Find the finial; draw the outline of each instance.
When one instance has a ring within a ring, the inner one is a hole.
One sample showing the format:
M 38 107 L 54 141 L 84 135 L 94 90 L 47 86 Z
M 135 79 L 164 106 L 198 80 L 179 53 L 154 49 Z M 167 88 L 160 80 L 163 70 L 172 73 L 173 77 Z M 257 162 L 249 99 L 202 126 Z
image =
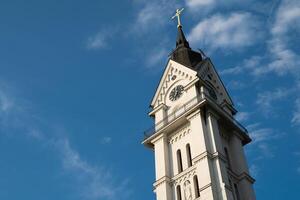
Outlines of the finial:
M 176 9 L 176 11 L 175 15 L 171 18 L 174 19 L 177 17 L 178 23 L 177 27 L 181 27 L 182 26 L 181 23 L 180 16 L 184 9 L 185 8 L 180 8 L 182 9 Z

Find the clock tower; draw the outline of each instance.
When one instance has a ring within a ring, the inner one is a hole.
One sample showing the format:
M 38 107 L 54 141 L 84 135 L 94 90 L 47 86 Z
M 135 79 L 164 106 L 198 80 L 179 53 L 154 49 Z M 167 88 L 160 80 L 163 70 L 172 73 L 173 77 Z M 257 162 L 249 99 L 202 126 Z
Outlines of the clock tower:
M 191 49 L 182 29 L 180 18 L 181 9 L 177 11 L 174 17 L 178 17 L 178 32 L 175 49 L 170 56 L 164 72 L 151 103 L 151 109 L 149 116 L 154 117 L 154 126 L 145 132 L 144 145 L 154 151 L 155 161 L 155 175 L 156 179 L 153 185 L 157 200 L 255 200 L 255 194 L 253 188 L 254 179 L 250 176 L 243 147 L 251 141 L 247 131 L 234 117 L 237 112 L 231 99 L 211 60 L 201 53 Z

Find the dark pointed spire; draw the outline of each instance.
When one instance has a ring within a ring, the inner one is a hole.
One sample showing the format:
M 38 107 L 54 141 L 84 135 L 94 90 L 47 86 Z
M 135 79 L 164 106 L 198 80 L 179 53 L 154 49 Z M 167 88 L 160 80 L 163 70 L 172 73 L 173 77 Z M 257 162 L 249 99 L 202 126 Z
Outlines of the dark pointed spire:
M 202 61 L 202 57 L 200 53 L 198 52 L 193 51 L 190 47 L 188 41 L 187 41 L 183 32 L 180 18 L 182 11 L 183 13 L 184 8 L 180 9 L 177 9 L 175 15 L 171 18 L 173 19 L 177 18 L 178 24 L 177 26 L 178 30 L 177 38 L 176 43 L 176 48 L 171 54 L 171 59 L 177 62 L 190 68 L 191 68 L 195 67 L 198 63 Z
M 192 50 L 190 47 L 188 42 L 185 37 L 184 33 L 182 29 L 182 25 L 179 25 L 178 27 L 178 31 L 176 43 L 176 48 L 171 54 L 171 59 L 177 62 L 190 68 L 191 68 L 195 67 L 198 63 L 202 61 L 202 57 L 200 53 Z
M 187 41 L 183 32 L 182 27 L 180 24 L 178 27 L 178 31 L 176 43 L 176 48 L 181 47 L 191 48 L 189 46 L 189 45 L 188 41 Z

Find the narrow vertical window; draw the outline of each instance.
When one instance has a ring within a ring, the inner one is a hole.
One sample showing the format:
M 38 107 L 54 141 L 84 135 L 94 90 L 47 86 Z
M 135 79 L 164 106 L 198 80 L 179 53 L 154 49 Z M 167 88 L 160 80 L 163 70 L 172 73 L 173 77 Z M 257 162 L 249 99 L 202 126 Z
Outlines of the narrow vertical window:
M 182 200 L 181 193 L 181 189 L 179 184 L 176 188 L 177 198 L 177 200 Z
M 181 151 L 179 150 L 177 150 L 177 159 L 178 169 L 178 173 L 182 172 L 183 171 L 182 160 Z
M 192 166 L 192 162 L 191 151 L 190 144 L 187 144 L 186 147 L 187 159 L 188 167 L 191 167 Z
M 196 174 L 193 178 L 194 185 L 195 195 L 196 198 L 200 197 L 200 193 L 198 179 Z
M 240 195 L 238 189 L 237 184 L 234 184 L 234 187 L 237 200 L 240 200 Z
M 231 165 L 228 151 L 226 147 L 224 149 L 225 155 L 227 160 L 228 168 L 231 169 Z

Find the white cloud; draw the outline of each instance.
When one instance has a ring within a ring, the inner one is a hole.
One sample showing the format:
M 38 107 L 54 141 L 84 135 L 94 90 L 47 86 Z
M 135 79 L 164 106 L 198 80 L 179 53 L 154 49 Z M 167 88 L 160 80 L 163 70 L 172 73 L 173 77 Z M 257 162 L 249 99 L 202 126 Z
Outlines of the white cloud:
M 260 170 L 258 166 L 254 164 L 251 164 L 250 169 L 249 167 L 250 173 L 251 175 L 255 177 L 258 176 Z
M 33 128 L 31 129 L 29 129 L 28 132 L 28 136 L 32 137 L 33 138 L 38 140 L 42 140 L 45 139 L 44 135 L 40 130 Z
M 297 171 L 300 175 L 300 167 L 299 168 L 298 166 Z
M 137 16 L 137 21 L 135 22 L 139 25 L 137 26 L 144 28 L 150 26 L 153 22 L 157 22 L 159 23 L 163 21 L 158 19 L 162 18 L 163 13 L 161 12 L 163 8 L 158 5 L 159 4 L 153 3 L 149 3 L 142 9 L 140 11 Z
M 300 157 L 300 152 L 298 151 L 293 153 L 296 157 L 297 160 L 300 161 L 299 159 Z M 299 173 L 300 175 L 300 166 L 296 168 L 297 173 Z
M 225 86 L 230 90 L 241 90 L 246 88 L 250 85 L 247 83 L 247 84 L 245 83 L 241 80 L 232 80 Z
M 15 97 L 14 93 L 12 88 L 8 87 L 7 84 L 2 84 L 1 80 L 0 89 L 0 132 L 4 134 L 8 134 L 13 135 L 16 131 L 21 129 L 26 135 L 32 137 L 33 135 L 37 136 L 37 133 L 32 131 L 35 129 L 35 124 L 29 123 L 27 122 L 31 120 L 32 116 L 27 113 L 27 106 L 23 103 L 21 98 L 19 98 Z
M 291 121 L 293 125 L 300 125 L 300 98 L 298 98 L 295 103 L 295 110 L 293 114 L 293 117 Z
M 221 75 L 235 75 L 240 74 L 246 71 L 246 70 L 250 70 L 253 72 L 251 73 L 256 73 L 256 69 L 257 71 L 261 62 L 262 58 L 261 56 L 254 56 L 252 57 L 244 60 L 241 65 L 225 69 L 221 71 L 220 72 Z
M 254 72 L 255 75 L 259 75 L 271 72 L 275 72 L 279 75 L 283 75 L 289 73 L 297 73 L 299 72 L 300 58 L 292 49 L 289 49 L 287 45 L 285 40 L 279 37 L 275 37 L 268 43 L 270 44 L 269 51 L 271 60 L 265 67 L 257 68 Z
M 268 31 L 269 36 L 266 43 L 267 45 L 267 50 L 265 54 L 254 56 L 257 60 L 256 61 L 255 66 L 251 67 L 244 66 L 246 61 L 241 65 L 230 68 L 223 70 L 223 74 L 240 74 L 241 72 L 248 71 L 253 75 L 257 77 L 269 73 L 274 72 L 279 75 L 284 75 L 289 73 L 296 77 L 300 77 L 300 56 L 298 52 L 293 47 L 292 41 L 296 41 L 299 39 L 297 37 L 300 33 L 300 1 L 296 0 L 284 0 L 280 2 L 277 10 L 275 12 L 275 17 Z M 250 60 L 254 58 L 252 57 Z
M 103 31 L 98 33 L 94 36 L 89 37 L 87 43 L 87 48 L 90 49 L 99 49 L 107 47 L 108 43 L 109 35 L 107 32 Z
M 119 180 L 113 175 L 109 169 L 105 169 L 103 165 L 99 166 L 94 166 L 82 158 L 76 150 L 72 148 L 69 139 L 64 136 L 64 132 L 59 131 L 54 127 L 45 122 L 46 120 L 41 117 L 36 115 L 30 110 L 26 109 L 26 108 L 21 97 L 17 98 L 4 88 L 0 84 L 0 133 L 7 133 L 11 134 L 11 132 L 22 133 L 45 147 L 51 148 L 55 147 L 57 151 L 57 155 L 60 159 L 63 168 L 66 174 L 75 179 L 72 184 L 76 187 L 78 187 L 78 191 L 80 196 L 84 199 L 99 200 L 115 200 L 120 199 L 118 194 L 122 194 L 122 198 L 125 200 L 131 189 L 128 189 L 127 180 Z M 104 142 L 110 142 L 112 138 L 104 137 Z
M 198 9 L 200 6 L 203 10 L 203 7 L 206 7 L 215 5 L 216 1 L 217 0 L 186 0 L 186 4 L 189 8 L 195 10 L 193 9 Z
M 284 34 L 288 32 L 290 28 L 300 28 L 299 19 L 300 21 L 300 2 L 297 0 L 283 0 L 279 8 L 278 9 L 274 25 L 271 30 L 272 34 L 275 35 L 280 35 Z
M 234 7 L 236 11 L 237 9 L 242 10 L 248 9 L 249 10 L 258 10 L 258 7 L 260 7 L 263 5 L 253 5 L 252 0 L 241 1 L 237 0 L 228 0 L 224 1 L 220 0 L 185 0 L 186 7 L 195 14 L 197 15 L 201 15 L 203 16 L 213 12 L 214 11 L 219 9 L 223 10 L 223 11 L 228 9 L 232 10 L 233 6 Z
M 161 50 L 151 52 L 148 56 L 145 62 L 148 68 L 151 68 L 155 66 L 161 62 L 162 60 L 166 59 L 168 55 L 168 51 L 164 48 L 159 49 Z M 160 65 L 159 67 L 161 67 Z
M 251 124 L 246 127 L 248 129 L 250 137 L 252 138 L 253 142 L 252 144 L 257 145 L 260 147 L 258 148 L 264 149 L 267 143 L 275 139 L 277 139 L 283 136 L 285 134 L 280 132 L 279 132 L 271 128 L 261 127 L 261 124 L 259 123 L 253 123 L 255 124 Z
M 102 138 L 101 137 L 100 143 L 103 144 L 107 144 L 111 143 L 112 139 L 111 137 L 106 136 Z
M 295 156 L 300 156 L 300 152 L 298 151 L 297 151 L 293 153 Z
M 117 26 L 113 27 L 106 27 L 106 28 L 101 30 L 97 33 L 94 35 L 89 37 L 87 40 L 86 44 L 86 48 L 91 50 L 104 49 L 109 48 L 110 45 L 116 34 L 117 33 L 119 32 L 119 27 Z
M 238 112 L 235 117 L 236 119 L 237 120 L 243 122 L 243 121 L 247 121 L 249 118 L 251 114 L 248 112 Z
M 55 144 L 59 151 L 65 171 L 74 175 L 80 188 L 81 194 L 84 198 L 98 200 L 96 199 L 115 200 L 119 199 L 121 193 L 123 199 L 126 199 L 130 191 L 127 187 L 127 181 L 117 182 L 112 175 L 110 171 L 105 169 L 96 167 L 91 165 L 86 161 L 82 159 L 78 152 L 71 147 L 68 139 L 62 139 L 55 142 Z
M 11 109 L 14 105 L 13 101 L 8 95 L 4 93 L 5 92 L 0 90 L 0 110 L 1 112 L 5 112 Z
M 154 42 L 156 48 L 143 48 L 139 49 L 139 53 L 143 54 L 146 69 L 153 68 L 159 64 L 161 64 L 161 61 L 167 59 L 170 48 L 165 48 L 170 45 L 170 39 L 167 33 L 167 24 L 173 25 L 175 31 L 176 29 L 176 20 L 172 21 L 171 17 L 175 14 L 175 10 L 181 7 L 177 1 L 173 0 L 159 0 L 147 1 L 141 0 L 143 1 L 135 1 L 135 6 L 137 9 L 136 15 L 131 30 L 130 34 L 143 37 L 140 41 L 140 46 L 153 46 Z
M 295 89 L 281 88 L 277 88 L 276 90 L 272 91 L 268 91 L 260 93 L 257 96 L 256 104 L 260 107 L 264 114 L 268 115 L 268 114 L 272 113 L 272 110 L 274 110 L 274 106 L 272 104 L 277 101 L 279 101 L 283 99 L 293 92 L 294 92 Z
M 254 176 L 258 176 L 260 169 L 258 164 L 255 164 L 255 161 L 262 160 L 260 159 L 272 158 L 275 156 L 275 152 L 276 148 L 273 144 L 275 139 L 276 140 L 277 140 L 284 136 L 284 133 L 278 132 L 278 131 L 271 128 L 262 127 L 260 123 L 253 123 L 255 124 L 251 124 L 246 127 L 247 128 L 249 132 L 249 136 L 251 137 L 252 141 L 253 142 L 249 144 L 248 150 L 254 152 L 254 158 L 250 167 L 250 171 Z
M 253 151 L 255 155 L 255 159 L 253 160 L 260 160 L 266 158 L 272 158 L 275 156 L 275 152 L 276 148 L 273 144 L 274 144 L 274 140 L 277 140 L 284 136 L 285 134 L 274 129 L 265 127 L 262 127 L 260 123 L 255 123 L 248 126 L 247 127 L 250 136 L 252 140 L 252 144 L 251 142 L 248 148 L 250 148 L 247 150 Z M 258 167 L 256 164 L 254 171 L 258 172 Z
M 253 143 L 264 142 L 270 139 L 274 135 L 274 131 L 272 129 L 268 128 L 260 128 L 252 130 L 249 133 L 250 137 L 253 139 Z
M 272 72 L 274 72 L 280 75 L 289 73 L 296 74 L 300 72 L 299 68 L 300 62 L 300 58 L 299 54 L 294 51 L 290 46 L 290 41 L 294 38 L 293 35 L 300 34 L 300 1 L 296 0 L 284 0 L 280 4 L 275 16 L 275 20 L 271 28 L 270 33 L 271 37 L 268 43 L 269 57 L 271 61 L 264 67 L 257 70 L 256 73 L 257 75 Z
M 189 41 L 195 45 L 200 43 L 200 44 L 208 47 L 209 49 L 214 50 L 218 49 L 227 50 L 241 49 L 241 48 L 252 45 L 261 37 L 260 24 L 256 17 L 249 13 L 243 12 L 239 12 L 237 13 L 232 13 L 229 15 L 222 15 L 218 14 L 200 21 L 192 30 L 188 36 Z
M 257 145 L 259 146 L 258 147 L 261 153 L 264 157 L 270 158 L 274 157 L 274 155 L 273 146 L 270 145 L 266 143 L 261 143 Z
M 134 30 L 136 33 L 140 33 L 146 31 L 161 28 L 161 26 L 166 24 L 166 23 L 171 21 L 172 14 L 175 13 L 176 8 L 180 7 L 179 6 L 177 2 L 173 0 L 155 0 L 151 1 L 146 1 L 142 2 L 142 5 L 138 12 L 134 25 Z
M 241 66 L 236 66 L 234 67 L 228 68 L 220 71 L 221 76 L 222 75 L 224 75 L 231 74 L 229 75 L 239 74 L 243 72 L 244 70 L 245 69 Z

